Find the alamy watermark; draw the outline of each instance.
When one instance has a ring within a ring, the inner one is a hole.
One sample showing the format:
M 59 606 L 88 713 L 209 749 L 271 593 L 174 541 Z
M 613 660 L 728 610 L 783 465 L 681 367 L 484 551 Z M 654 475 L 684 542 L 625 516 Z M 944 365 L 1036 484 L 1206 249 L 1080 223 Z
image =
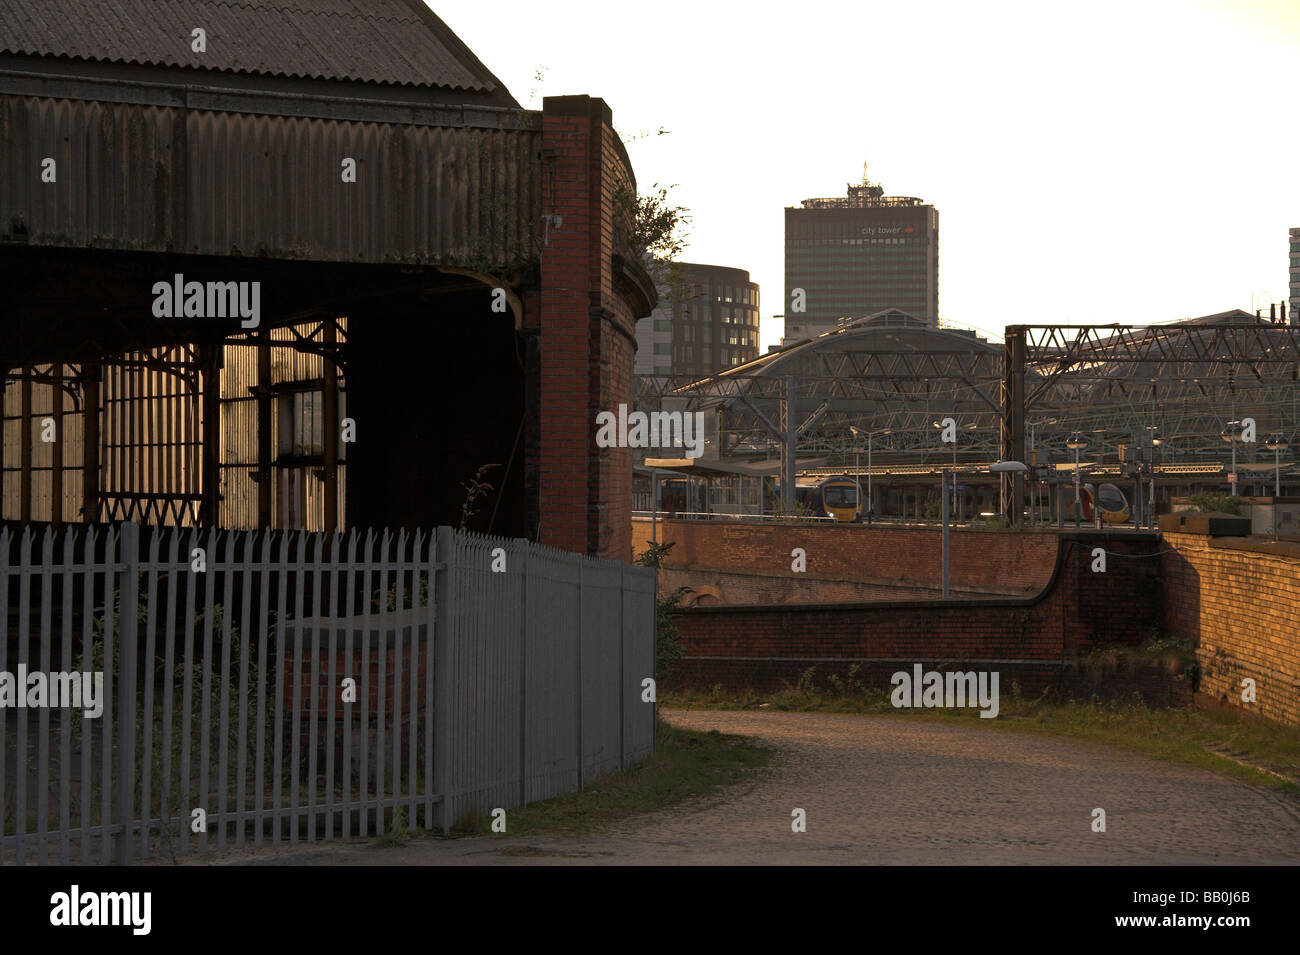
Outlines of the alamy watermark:
M 923 671 L 922 664 L 914 664 L 912 675 L 904 671 L 894 672 L 890 681 L 895 687 L 891 694 L 891 702 L 894 707 L 956 708 L 977 706 L 981 709 L 980 718 L 996 718 L 999 710 L 999 672 L 980 671 L 956 672 Z
M 618 447 L 639 448 L 685 448 L 688 459 L 702 456 L 704 443 L 704 412 L 628 412 L 627 404 L 619 404 L 617 414 L 605 410 L 597 414 L 595 421 L 597 427 L 596 444 L 602 448 Z
M 73 884 L 68 892 L 56 892 L 51 897 L 50 924 L 59 927 L 98 926 L 129 926 L 135 936 L 148 935 L 151 931 L 151 891 L 98 892 L 81 890 L 79 885 Z
M 16 672 L 0 671 L 0 707 L 23 708 L 81 708 L 85 718 L 98 718 L 102 715 L 104 703 L 103 672 L 57 672 L 28 671 L 26 664 L 19 664 Z
M 161 318 L 241 318 L 241 328 L 250 329 L 260 325 L 260 281 L 218 282 L 185 281 L 183 274 L 176 273 L 172 282 L 160 281 L 153 285 L 152 292 L 155 297 L 152 309 L 153 316 Z

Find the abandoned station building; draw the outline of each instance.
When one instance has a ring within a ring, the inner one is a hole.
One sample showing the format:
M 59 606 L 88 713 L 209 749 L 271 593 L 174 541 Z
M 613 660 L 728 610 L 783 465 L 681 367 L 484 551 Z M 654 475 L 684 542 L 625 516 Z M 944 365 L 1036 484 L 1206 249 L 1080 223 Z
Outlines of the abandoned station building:
M 588 96 L 546 97 L 540 111 L 526 109 L 420 0 L 274 0 L 238 5 L 205 0 L 9 0 L 0 33 L 0 284 L 3 289 L 3 519 L 26 522 L 132 521 L 237 528 L 411 528 L 460 523 L 468 485 L 477 475 L 493 489 L 474 503 L 469 527 L 596 555 L 628 559 L 631 464 L 626 449 L 595 447 L 591 423 L 598 412 L 631 401 L 635 321 L 651 312 L 657 295 L 628 239 L 634 174 L 605 102 Z

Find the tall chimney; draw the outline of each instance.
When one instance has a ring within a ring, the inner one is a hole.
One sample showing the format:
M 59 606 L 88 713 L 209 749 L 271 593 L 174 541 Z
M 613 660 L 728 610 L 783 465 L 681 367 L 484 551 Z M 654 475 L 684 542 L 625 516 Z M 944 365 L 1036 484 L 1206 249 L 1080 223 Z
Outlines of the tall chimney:
M 1270 322 L 1276 324 L 1276 305 L 1271 303 L 1270 306 Z

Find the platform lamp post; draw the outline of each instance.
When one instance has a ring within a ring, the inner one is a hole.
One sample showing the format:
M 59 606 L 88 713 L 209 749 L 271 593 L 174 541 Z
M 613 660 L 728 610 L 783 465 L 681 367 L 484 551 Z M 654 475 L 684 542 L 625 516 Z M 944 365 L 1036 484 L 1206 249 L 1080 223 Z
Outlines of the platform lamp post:
M 867 507 L 868 524 L 874 512 L 874 503 L 872 481 L 873 472 L 872 463 L 872 439 L 875 434 L 890 435 L 893 429 L 882 429 L 874 431 L 860 429 L 854 426 L 850 426 L 851 432 L 856 436 L 867 435 L 868 468 Z M 858 496 L 861 505 L 861 498 L 860 475 L 858 475 Z M 859 464 L 855 460 L 855 467 Z
M 1231 487 L 1231 496 L 1238 496 L 1238 485 L 1236 451 L 1236 446 L 1241 436 L 1241 423 L 1238 419 L 1227 422 L 1227 428 L 1220 433 L 1223 441 L 1230 443 L 1232 451 L 1232 465 L 1229 479 Z
M 1289 448 L 1289 443 L 1282 435 L 1275 435 L 1266 440 L 1265 445 L 1267 449 L 1273 451 L 1275 455 L 1275 498 L 1274 507 L 1276 515 L 1276 498 L 1281 496 L 1280 491 L 1280 454 Z
M 1143 523 L 1150 525 L 1154 530 L 1155 524 L 1154 508 L 1155 504 L 1154 484 L 1155 466 L 1155 449 L 1159 443 L 1157 435 L 1158 425 L 1145 425 L 1145 455 L 1147 459 L 1145 466 L 1145 471 L 1150 477 L 1150 495 L 1143 505 Z M 1146 491 L 1143 489 L 1141 479 L 1138 483 L 1138 503 L 1142 503 L 1147 497 Z M 1139 526 L 1135 516 L 1135 527 Z
M 857 502 L 861 518 L 866 512 L 862 505 L 862 501 L 860 473 L 860 448 L 855 447 L 855 490 L 857 498 Z M 856 426 L 850 426 L 851 433 L 856 437 L 860 436 L 862 432 Z M 868 466 L 870 471 L 870 435 L 868 435 L 869 448 L 868 449 Z M 870 482 L 870 472 L 868 477 Z
M 1151 443 L 1150 509 L 1150 528 L 1156 531 L 1158 523 L 1156 509 L 1156 468 L 1159 449 L 1164 440 L 1158 437 L 1152 437 Z
M 1071 433 L 1065 445 L 1075 452 L 1075 466 L 1074 483 L 1075 489 L 1074 522 L 1076 530 L 1079 528 L 1081 508 L 1080 460 L 1079 455 L 1081 450 L 1087 447 L 1087 442 L 1079 431 Z

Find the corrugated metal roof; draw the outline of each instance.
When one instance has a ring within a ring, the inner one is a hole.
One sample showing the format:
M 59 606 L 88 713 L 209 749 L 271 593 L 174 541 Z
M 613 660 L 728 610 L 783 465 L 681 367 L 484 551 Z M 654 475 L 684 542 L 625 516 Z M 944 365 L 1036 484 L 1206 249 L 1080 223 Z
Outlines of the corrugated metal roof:
M 294 78 L 333 79 L 490 92 L 505 89 L 462 42 L 419 0 L 94 0 L 0 0 L 0 52 L 133 64 L 184 67 Z M 197 27 L 206 31 L 206 53 L 192 51 L 192 31 Z
M 453 265 L 485 271 L 514 268 L 536 260 L 540 252 L 542 193 L 540 131 L 368 123 L 163 108 L 89 101 L 0 96 L 0 235 L 21 223 L 27 244 L 216 255 L 248 255 L 301 260 Z M 59 190 L 30 173 L 46 157 L 57 158 Z M 356 159 L 357 182 L 342 186 L 340 158 Z

